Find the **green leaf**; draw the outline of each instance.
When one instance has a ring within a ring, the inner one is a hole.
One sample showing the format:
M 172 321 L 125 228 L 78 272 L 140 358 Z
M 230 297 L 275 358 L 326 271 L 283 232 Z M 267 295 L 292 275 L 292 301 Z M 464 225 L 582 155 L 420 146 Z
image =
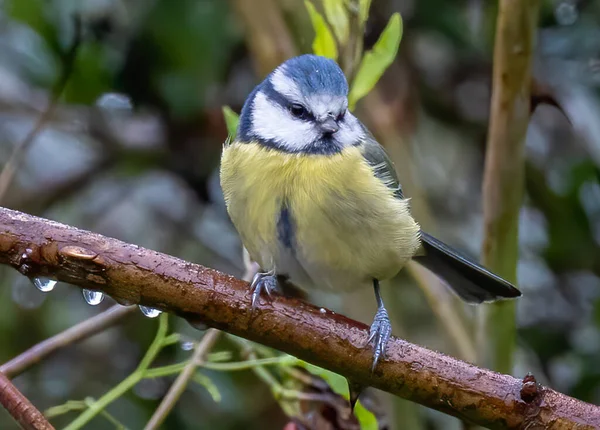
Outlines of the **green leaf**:
M 385 71 L 391 64 L 396 56 L 402 35 L 402 21 L 399 13 L 393 14 L 388 23 L 372 50 L 366 52 L 361 62 L 351 88 L 349 96 L 349 101 L 350 109 L 353 109 L 358 100 L 359 100 L 371 91 Z
M 347 399 L 349 398 L 348 384 L 346 378 L 338 374 L 303 361 L 299 361 L 298 365 L 305 368 L 309 372 L 314 375 L 318 376 L 326 381 L 332 390 L 337 394 Z M 377 420 L 373 413 L 368 410 L 358 401 L 354 409 L 354 412 L 360 424 L 361 430 L 378 430 L 378 425 Z
M 229 106 L 223 106 L 222 109 L 228 132 L 229 138 L 234 138 L 237 132 L 237 128 L 239 123 L 239 115 L 232 110 Z
M 364 24 L 367 20 L 369 15 L 369 11 L 372 0 L 360 0 L 359 7 L 359 18 L 361 25 L 361 27 L 364 27 Z
M 349 18 L 346 6 L 347 0 L 323 0 L 323 4 L 326 18 L 333 30 L 340 44 L 344 44 L 348 40 L 349 34 Z
M 323 16 L 319 13 L 311 2 L 307 0 L 305 0 L 305 5 L 309 13 L 315 34 L 312 47 L 314 54 L 322 56 L 336 60 L 338 55 L 337 46 L 335 40 L 328 27 Z
M 378 430 L 379 428 L 378 424 L 377 419 L 374 414 L 363 406 L 359 400 L 355 406 L 354 413 L 358 420 L 360 425 L 361 430 Z
M 349 394 L 348 385 L 346 378 L 338 374 L 303 361 L 299 361 L 298 365 L 305 368 L 309 372 L 314 375 L 318 376 L 326 381 L 333 391 L 337 394 L 347 399 L 349 398 Z

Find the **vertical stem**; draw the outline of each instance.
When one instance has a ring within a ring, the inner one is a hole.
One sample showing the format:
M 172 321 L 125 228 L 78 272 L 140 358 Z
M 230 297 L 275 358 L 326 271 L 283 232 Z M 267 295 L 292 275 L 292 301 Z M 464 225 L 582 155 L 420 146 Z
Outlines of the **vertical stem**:
M 539 4 L 539 0 L 500 0 L 497 21 L 495 45 L 492 98 L 483 187 L 484 231 L 483 264 L 510 281 L 515 282 L 518 257 L 518 221 L 524 186 L 524 143 L 530 115 L 530 75 Z M 497 371 L 509 373 L 512 369 L 512 358 L 515 346 L 515 301 L 505 301 L 482 307 L 479 350 L 481 363 Z
M 162 348 L 168 329 L 168 313 L 162 313 L 159 318 L 159 324 L 156 336 L 147 351 L 136 370 L 120 383 L 99 399 L 93 403 L 81 414 L 63 430 L 77 430 L 83 427 L 110 404 L 135 386 L 143 377 L 145 372 Z

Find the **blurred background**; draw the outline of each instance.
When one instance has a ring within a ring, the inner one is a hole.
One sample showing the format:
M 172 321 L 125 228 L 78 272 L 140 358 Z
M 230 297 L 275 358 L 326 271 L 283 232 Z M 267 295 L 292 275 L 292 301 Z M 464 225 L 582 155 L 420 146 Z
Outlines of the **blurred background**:
M 227 216 L 218 181 L 219 154 L 227 132 L 221 108 L 226 104 L 238 113 L 251 88 L 284 59 L 310 51 L 314 33 L 304 3 L 293 0 L 0 0 L 0 166 L 6 163 L 43 114 L 65 75 L 69 80 L 43 128 L 31 141 L 0 204 L 184 258 L 240 277 L 244 272 L 241 243 Z M 525 295 L 517 302 L 517 350 L 513 375 L 521 377 L 531 370 L 540 382 L 585 401 L 600 404 L 600 2 L 588 0 L 542 0 L 534 63 L 534 111 L 527 135 L 526 195 L 521 212 L 518 282 Z M 496 3 L 483 0 L 374 0 L 364 34 L 365 49 L 372 47 L 393 12 L 401 12 L 405 30 L 397 57 L 373 91 L 358 103 L 356 113 L 390 153 L 420 225 L 456 247 L 478 257 L 482 241 L 481 188 L 489 110 Z M 135 313 L 113 328 L 59 352 L 16 378 L 14 383 L 41 410 L 73 400 L 102 396 L 134 370 L 156 332 L 156 321 Z M 471 361 L 475 360 L 475 309 L 460 304 L 427 273 L 420 273 L 419 284 L 405 271 L 385 287 L 384 298 L 393 315 L 394 333 L 410 341 Z M 79 288 L 59 283 L 52 293 L 42 293 L 18 273 L 3 266 L 0 270 L 0 362 L 4 362 L 33 345 L 113 305 L 109 297 L 96 307 L 86 305 Z M 289 421 L 266 385 L 253 372 L 206 372 L 222 397 L 217 403 L 202 385 L 191 384 L 162 427 L 172 429 L 281 429 Z M 106 409 L 128 429 L 143 428 L 174 378 L 146 379 Z M 381 401 L 380 426 L 392 429 L 460 429 L 458 420 L 377 392 Z M 312 296 L 311 300 L 369 324 L 376 308 L 371 290 L 344 296 Z M 164 365 L 189 358 L 189 343 L 203 336 L 184 321 L 172 317 L 170 326 L 186 341 L 164 349 L 157 362 Z M 7 413 L 0 409 L 0 429 L 17 428 Z M 72 412 L 51 420 L 59 429 L 77 416 Z M 98 417 L 86 429 L 116 428 L 110 422 Z M 224 337 L 213 350 L 237 350 L 233 342 Z M 75 57 L 70 51 L 78 32 L 74 14 L 80 17 L 81 29 Z

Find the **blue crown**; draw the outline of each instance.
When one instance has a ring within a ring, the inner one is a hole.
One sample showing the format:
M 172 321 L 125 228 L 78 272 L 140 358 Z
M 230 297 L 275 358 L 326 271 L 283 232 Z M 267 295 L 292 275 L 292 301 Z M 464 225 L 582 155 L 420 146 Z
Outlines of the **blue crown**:
M 347 96 L 348 92 L 348 86 L 347 81 L 342 71 L 335 61 L 328 58 L 310 54 L 307 54 L 292 58 L 283 63 L 281 67 L 281 71 L 298 85 L 304 94 L 312 94 L 316 93 L 327 94 L 338 96 Z

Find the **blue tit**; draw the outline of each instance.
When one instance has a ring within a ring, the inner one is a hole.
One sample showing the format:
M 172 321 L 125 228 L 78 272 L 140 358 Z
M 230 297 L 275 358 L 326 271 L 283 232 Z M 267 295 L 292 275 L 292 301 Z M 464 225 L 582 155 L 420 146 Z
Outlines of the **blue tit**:
M 262 292 L 269 293 L 277 287 L 277 276 L 287 277 L 291 283 L 305 290 L 317 288 L 340 292 L 361 288 L 374 288 L 378 309 L 370 329 L 369 342 L 374 344 L 374 368 L 383 354 L 391 332 L 391 324 L 380 294 L 380 281 L 393 278 L 410 259 L 415 260 L 442 278 L 458 296 L 468 302 L 479 303 L 520 296 L 521 292 L 512 285 L 421 230 L 411 214 L 408 200 L 404 195 L 392 163 L 383 149 L 360 121 L 348 111 L 348 84 L 342 71 L 333 60 L 313 55 L 303 55 L 284 62 L 250 93 L 243 107 L 236 138 L 224 145 L 221 162 L 220 179 L 229 215 L 250 255 L 262 268 L 252 282 L 252 303 L 255 307 Z

